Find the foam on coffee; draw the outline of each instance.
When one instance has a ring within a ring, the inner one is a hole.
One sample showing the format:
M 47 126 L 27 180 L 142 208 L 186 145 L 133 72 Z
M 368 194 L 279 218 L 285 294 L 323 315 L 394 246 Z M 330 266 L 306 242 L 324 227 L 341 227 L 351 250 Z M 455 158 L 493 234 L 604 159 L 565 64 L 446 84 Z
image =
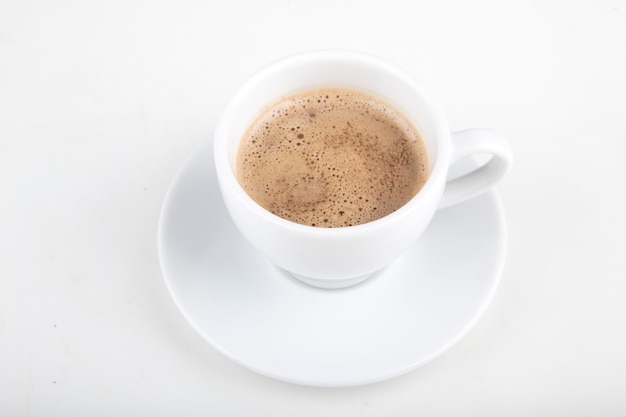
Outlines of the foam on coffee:
M 312 90 L 284 98 L 265 109 L 247 130 L 238 149 L 236 171 L 238 180 L 247 193 L 261 206 L 279 216 L 298 223 L 321 227 L 342 227 L 366 223 L 380 218 L 398 209 L 416 195 L 426 181 L 429 172 L 426 151 L 417 130 L 402 114 L 385 102 L 364 93 L 348 89 L 325 88 Z

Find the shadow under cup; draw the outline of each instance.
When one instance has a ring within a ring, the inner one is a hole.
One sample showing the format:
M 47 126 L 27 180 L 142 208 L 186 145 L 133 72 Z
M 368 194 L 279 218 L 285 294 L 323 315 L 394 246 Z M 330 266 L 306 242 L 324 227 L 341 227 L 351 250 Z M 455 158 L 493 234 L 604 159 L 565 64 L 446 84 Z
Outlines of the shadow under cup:
M 215 161 L 221 192 L 232 219 L 246 239 L 278 266 L 288 271 L 301 281 L 320 288 L 342 288 L 357 284 L 391 262 L 409 247 L 425 229 L 435 212 L 444 187 L 450 153 L 450 134 L 447 121 L 437 105 L 430 100 L 420 85 L 410 76 L 394 66 L 369 55 L 340 51 L 320 51 L 295 55 L 269 65 L 252 76 L 235 92 L 218 121 L 215 132 Z M 356 226 L 333 228 L 321 228 L 294 223 L 270 213 L 250 198 L 237 181 L 235 174 L 235 161 L 240 141 L 250 125 L 264 108 L 277 102 L 284 97 L 308 90 L 328 87 L 353 89 L 382 99 L 400 111 L 417 128 L 427 150 L 430 172 L 428 180 L 416 196 L 396 211 L 380 219 Z

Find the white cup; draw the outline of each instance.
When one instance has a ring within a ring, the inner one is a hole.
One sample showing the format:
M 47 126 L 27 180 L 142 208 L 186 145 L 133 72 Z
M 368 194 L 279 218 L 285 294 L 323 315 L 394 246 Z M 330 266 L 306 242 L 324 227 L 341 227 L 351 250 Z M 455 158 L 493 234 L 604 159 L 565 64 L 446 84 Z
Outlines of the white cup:
M 267 66 L 250 77 L 232 96 L 218 121 L 214 135 L 215 162 L 220 189 L 230 215 L 241 233 L 276 265 L 306 284 L 329 289 L 348 287 L 360 283 L 395 259 L 417 240 L 429 223 L 437 209 L 461 202 L 491 188 L 510 171 L 512 156 L 508 142 L 500 135 L 490 130 L 473 129 L 451 134 L 443 111 L 425 92 L 422 86 L 411 75 L 384 61 L 362 53 L 330 50 L 307 52 L 285 58 Z M 369 93 L 386 101 L 402 112 L 420 132 L 428 153 L 430 174 L 423 188 L 406 204 L 391 214 L 371 222 L 349 227 L 323 228 L 294 223 L 273 214 L 256 203 L 239 184 L 235 175 L 235 159 L 241 138 L 263 108 L 290 94 L 321 87 L 343 87 Z M 449 166 L 460 159 L 476 154 L 492 155 L 486 164 L 459 178 L 447 181 Z

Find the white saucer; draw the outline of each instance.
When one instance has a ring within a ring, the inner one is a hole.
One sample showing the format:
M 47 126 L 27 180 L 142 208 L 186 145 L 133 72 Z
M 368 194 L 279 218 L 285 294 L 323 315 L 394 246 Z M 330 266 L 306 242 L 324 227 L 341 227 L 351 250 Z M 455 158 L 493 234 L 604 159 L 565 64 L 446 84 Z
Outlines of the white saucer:
M 159 229 L 159 254 L 165 280 L 175 302 L 190 324 L 216 349 L 239 364 L 270 377 L 298 384 L 329 387 L 368 384 L 397 376 L 422 366 L 443 353 L 466 334 L 486 308 L 499 282 L 505 257 L 506 235 L 503 211 L 496 192 L 492 191 L 456 206 L 439 211 L 423 236 L 407 253 L 363 284 L 343 290 L 320 290 L 302 284 L 276 268 L 245 241 L 233 224 L 223 204 L 215 176 L 211 144 L 207 144 L 188 159 L 172 183 L 162 210 Z

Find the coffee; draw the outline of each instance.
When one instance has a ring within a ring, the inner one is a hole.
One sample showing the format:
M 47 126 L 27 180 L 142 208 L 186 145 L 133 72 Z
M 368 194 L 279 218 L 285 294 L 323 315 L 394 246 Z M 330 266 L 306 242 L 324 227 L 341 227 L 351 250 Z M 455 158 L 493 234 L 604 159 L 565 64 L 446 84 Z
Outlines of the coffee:
M 249 127 L 239 145 L 236 166 L 236 175 L 244 190 L 261 206 L 284 219 L 307 225 L 322 227 L 344 227 L 370 222 L 394 212 L 416 195 L 426 181 L 429 171 L 426 150 L 417 130 L 400 112 L 382 100 L 361 92 L 349 89 L 321 88 L 286 97 L 265 109 Z

